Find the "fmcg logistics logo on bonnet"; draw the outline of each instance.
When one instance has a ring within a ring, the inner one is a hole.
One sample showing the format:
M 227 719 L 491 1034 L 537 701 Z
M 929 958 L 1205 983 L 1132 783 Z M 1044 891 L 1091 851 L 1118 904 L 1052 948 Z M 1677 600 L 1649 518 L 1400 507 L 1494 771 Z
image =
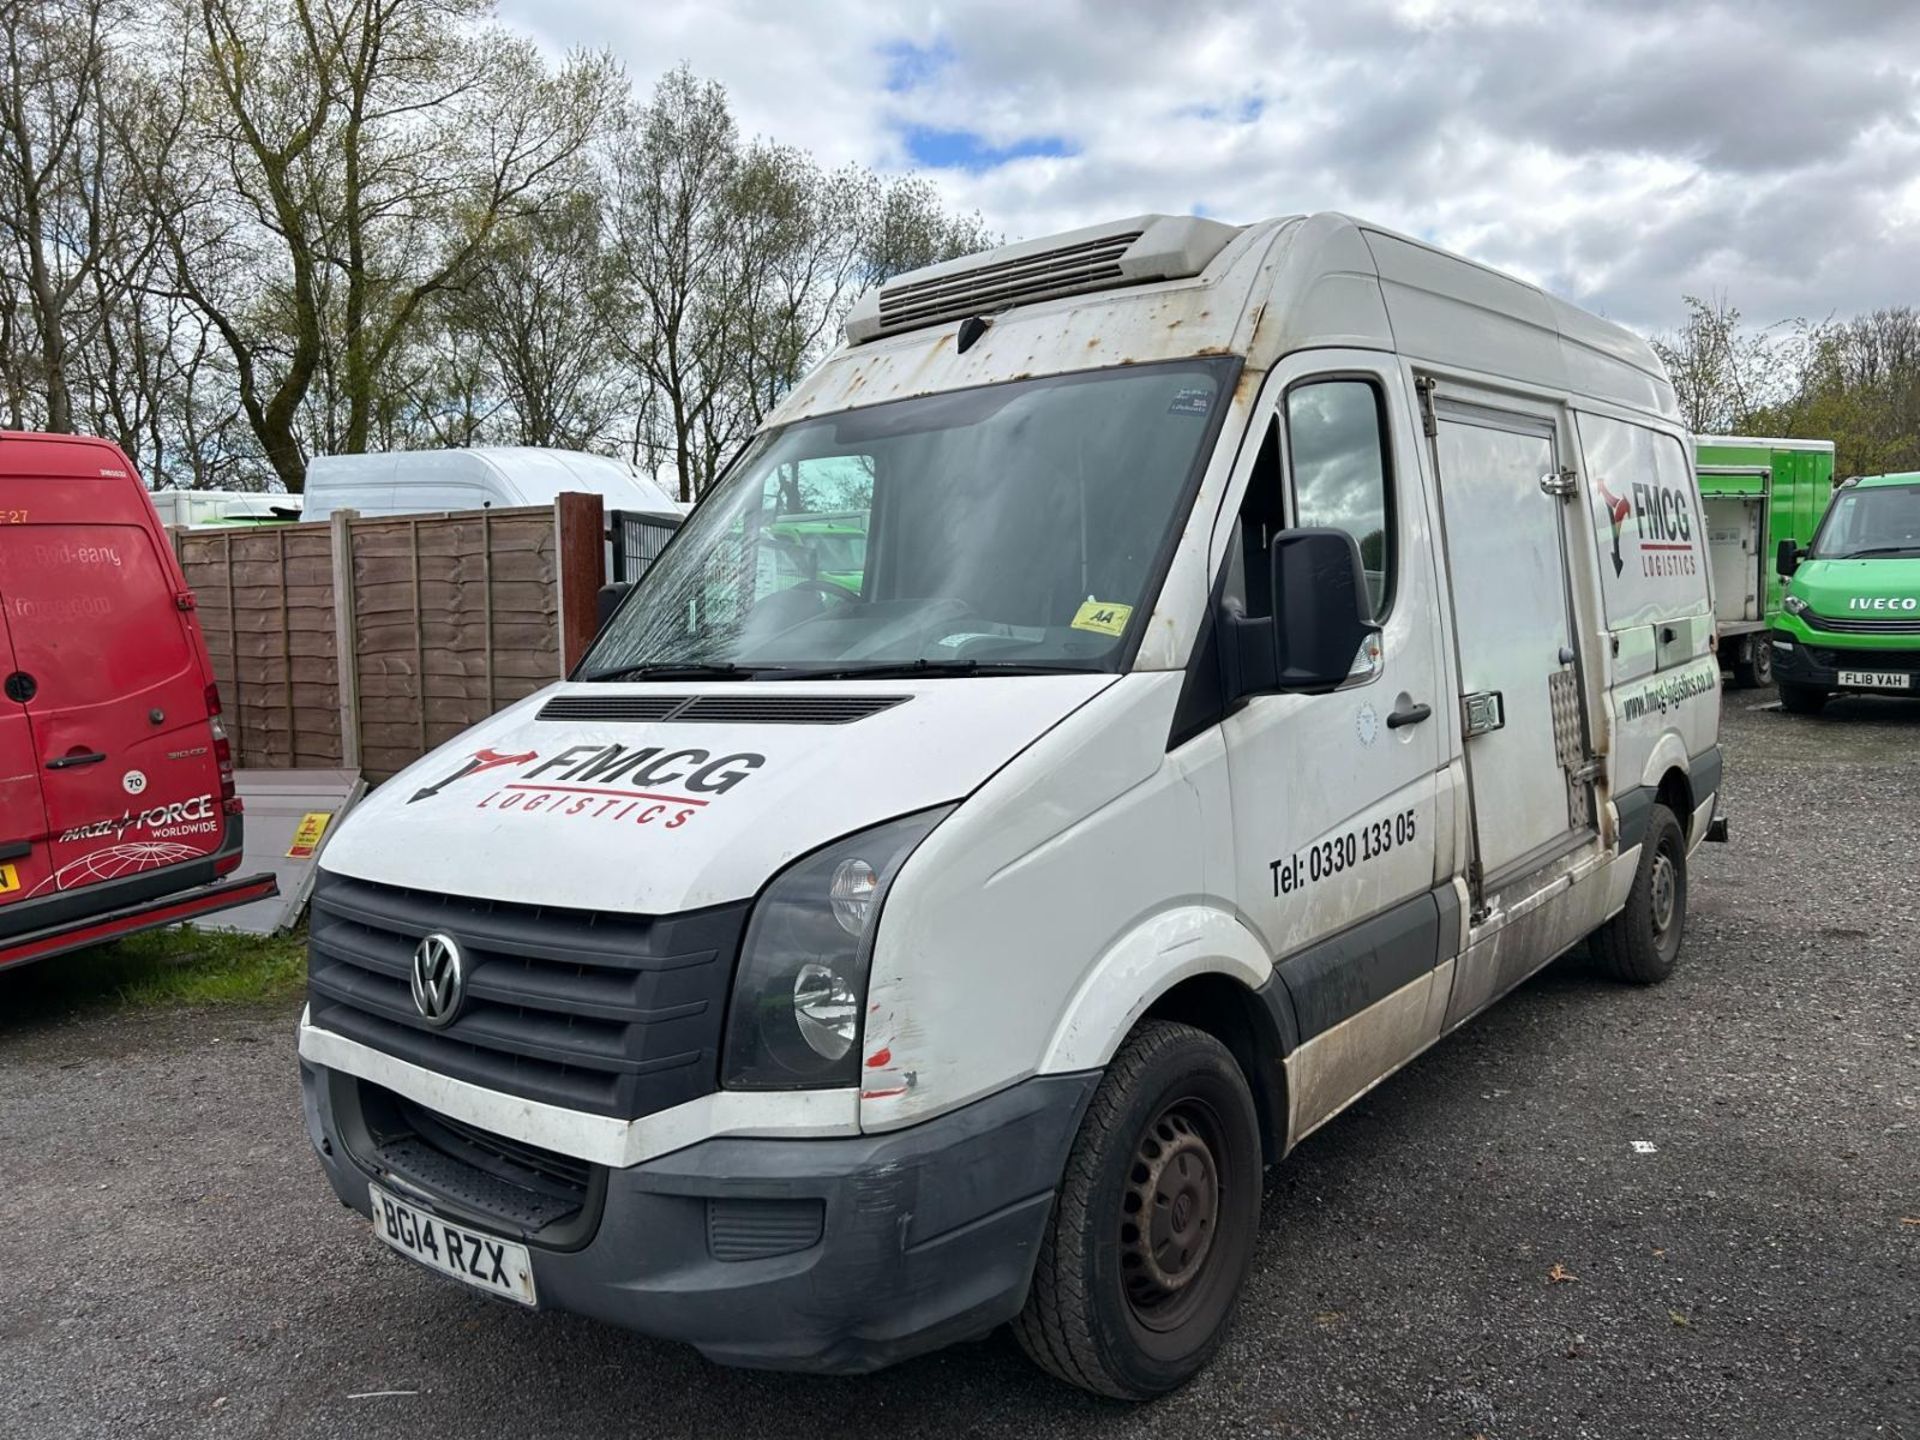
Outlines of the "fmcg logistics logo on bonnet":
M 475 808 L 654 824 L 674 830 L 753 775 L 765 762 L 765 755 L 745 751 L 718 756 L 703 748 L 631 747 L 615 744 L 577 744 L 542 762 L 536 751 L 508 754 L 484 747 L 443 778 L 412 793 L 407 804 L 435 797 L 448 787 L 473 775 L 509 769 L 512 779 L 496 778 L 491 788 L 475 802 Z
M 1606 509 L 1611 532 L 1613 567 L 1618 578 L 1627 566 L 1621 543 L 1629 519 L 1642 573 L 1651 579 L 1697 574 L 1697 562 L 1692 507 L 1684 488 L 1634 481 L 1631 501 L 1612 492 L 1603 480 L 1596 476 L 1593 484 Z

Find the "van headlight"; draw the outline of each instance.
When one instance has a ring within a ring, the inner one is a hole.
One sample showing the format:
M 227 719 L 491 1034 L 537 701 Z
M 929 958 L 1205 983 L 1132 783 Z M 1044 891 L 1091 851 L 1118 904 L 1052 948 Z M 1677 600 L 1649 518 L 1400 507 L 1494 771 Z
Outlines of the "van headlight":
M 1811 607 L 1807 601 L 1797 595 L 1787 594 L 1782 601 L 1782 608 L 1786 613 L 1796 616 L 1802 616 L 1808 613 Z
M 888 886 L 914 848 L 955 807 L 947 805 L 897 819 L 834 842 L 790 865 L 767 886 L 753 908 L 735 979 L 723 1051 L 722 1084 L 731 1089 L 825 1088 L 857 1084 L 859 1073 L 859 1042 L 875 929 Z

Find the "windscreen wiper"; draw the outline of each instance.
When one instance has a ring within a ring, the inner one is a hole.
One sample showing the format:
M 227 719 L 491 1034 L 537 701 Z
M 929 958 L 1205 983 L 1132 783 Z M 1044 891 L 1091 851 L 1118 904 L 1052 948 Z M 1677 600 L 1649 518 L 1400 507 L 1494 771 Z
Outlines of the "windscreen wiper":
M 649 662 L 584 675 L 580 678 L 587 682 L 602 682 L 635 679 L 684 680 L 706 679 L 717 680 L 745 680 L 755 678 L 760 672 L 731 662 L 713 663 Z
M 1904 545 L 1875 547 L 1849 552 L 1837 558 L 1852 559 L 1883 555 L 1904 555 L 1920 553 L 1920 546 Z
M 909 661 L 876 662 L 835 667 L 782 667 L 763 678 L 822 680 L 831 679 L 940 677 L 981 673 L 999 675 L 1091 674 L 1100 672 L 1079 666 L 1028 664 L 1023 662 L 970 659 L 921 659 Z

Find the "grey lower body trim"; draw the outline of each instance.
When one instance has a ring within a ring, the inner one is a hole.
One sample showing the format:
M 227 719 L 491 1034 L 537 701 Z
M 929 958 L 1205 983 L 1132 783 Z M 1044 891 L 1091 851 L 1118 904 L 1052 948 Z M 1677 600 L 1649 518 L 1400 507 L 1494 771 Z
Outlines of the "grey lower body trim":
M 1695 806 L 1705 804 L 1709 797 L 1720 794 L 1723 777 L 1723 763 L 1721 748 L 1716 744 L 1689 758 L 1689 782 Z M 1688 817 L 1682 817 L 1684 825 Z
M 568 1249 L 529 1247 L 540 1307 L 582 1314 L 695 1347 L 722 1364 L 827 1372 L 862 1372 L 989 1331 L 1021 1310 L 1068 1151 L 1100 1073 L 1039 1076 L 918 1126 L 882 1134 L 820 1139 L 714 1138 L 628 1168 L 597 1171 L 599 1216 L 591 1232 Z M 324 1070 L 301 1065 L 307 1128 L 330 1183 L 344 1204 L 369 1215 L 368 1165 L 350 1153 Z M 774 1223 L 797 1237 L 785 1248 L 760 1245 Z M 754 1217 L 745 1231 L 726 1229 L 728 1215 Z M 784 1226 L 787 1212 L 807 1225 Z
M 1620 822 L 1619 850 L 1623 853 L 1641 844 L 1645 835 L 1651 810 L 1656 802 L 1657 794 L 1655 787 L 1643 785 L 1619 792 L 1613 798 Z M 1721 748 L 1716 744 L 1689 758 L 1688 783 L 1694 807 L 1705 804 L 1709 797 L 1720 794 L 1723 779 L 1723 762 Z M 1684 830 L 1691 824 L 1692 815 L 1677 816 Z
M 1356 1015 L 1422 977 L 1456 953 L 1459 930 L 1457 896 L 1451 885 L 1415 897 L 1315 944 L 1281 962 L 1275 971 L 1293 1008 L 1293 1034 L 1301 1045 Z
M 1639 845 L 1644 839 L 1656 793 L 1652 787 L 1639 786 L 1615 794 L 1614 803 L 1618 813 L 1620 826 L 1619 849 L 1622 853 Z

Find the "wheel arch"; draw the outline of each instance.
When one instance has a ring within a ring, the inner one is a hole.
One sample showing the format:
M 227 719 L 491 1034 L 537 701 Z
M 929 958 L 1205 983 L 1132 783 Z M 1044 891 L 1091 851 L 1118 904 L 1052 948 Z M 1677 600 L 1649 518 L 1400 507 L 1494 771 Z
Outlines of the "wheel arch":
M 1247 1079 L 1259 1112 L 1265 1158 L 1272 1159 L 1285 1149 L 1288 1117 L 1282 1059 L 1292 1045 L 1292 1006 L 1264 945 L 1240 919 L 1210 905 L 1187 905 L 1157 914 L 1120 937 L 1086 973 L 1057 1025 L 1039 1068 L 1043 1073 L 1104 1068 L 1138 1024 L 1149 1017 L 1183 1022 L 1215 1037 L 1233 1053 Z
M 1234 977 L 1216 972 L 1190 977 L 1168 990 L 1148 1009 L 1143 1018 L 1176 1021 L 1203 1031 L 1225 1045 L 1239 1066 L 1253 1096 L 1260 1127 L 1263 1162 L 1271 1164 L 1281 1159 L 1288 1145 L 1290 1108 L 1283 1057 L 1291 1047 L 1273 1007 L 1260 991 L 1251 990 Z M 1277 976 L 1268 985 L 1280 986 Z

